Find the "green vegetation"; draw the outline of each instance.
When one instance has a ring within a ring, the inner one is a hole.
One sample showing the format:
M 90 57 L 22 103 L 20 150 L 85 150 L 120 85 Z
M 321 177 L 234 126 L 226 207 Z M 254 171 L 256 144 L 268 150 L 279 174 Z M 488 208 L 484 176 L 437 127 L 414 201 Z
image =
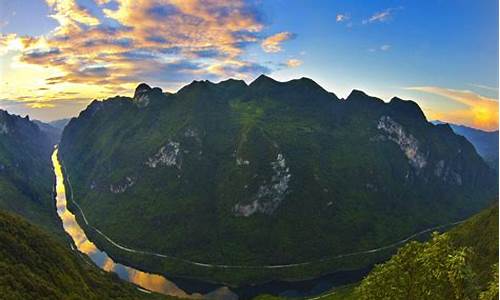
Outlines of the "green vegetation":
M 243 81 L 229 80 L 216 84 L 205 81 L 192 83 L 175 94 L 164 94 L 158 89 L 150 89 L 134 98 L 120 97 L 94 102 L 65 127 L 60 146 L 60 157 L 74 193 L 74 201 L 78 202 L 90 223 L 118 243 L 130 248 L 160 253 L 188 260 L 213 264 L 255 266 L 312 262 L 306 265 L 280 269 L 203 267 L 184 263 L 180 260 L 128 253 L 114 247 L 89 227 L 84 228 L 93 241 L 119 261 L 157 273 L 166 273 L 225 282 L 235 285 L 265 281 L 271 279 L 300 279 L 338 270 L 362 268 L 390 257 L 396 248 L 360 255 L 334 258 L 339 255 L 386 246 L 424 229 L 466 218 L 488 205 L 497 192 L 497 178 L 466 139 L 453 133 L 449 126 L 428 123 L 419 107 L 413 102 L 394 98 L 389 104 L 356 91 L 343 101 L 306 78 L 280 83 L 264 76 L 247 86 Z M 392 133 L 379 127 L 383 119 L 394 129 Z M 72 212 L 79 213 L 70 202 Z
M 86 299 L 175 299 L 155 294 L 146 294 L 138 290 L 136 286 L 120 280 L 116 275 L 99 270 L 85 256 L 70 250 L 59 241 L 22 218 L 0 211 L 0 298 L 7 300 L 12 299 Z
M 32 122 L 27 118 L 11 115 L 0 109 L 0 208 L 25 217 L 32 222 L 61 237 L 62 228 L 56 214 L 55 205 L 52 192 L 54 180 L 50 159 L 52 145 L 46 135 Z
M 441 234 L 434 234 L 431 240 L 425 243 L 411 242 L 403 247 L 387 262 L 376 266 L 368 276 L 355 288 L 344 294 L 340 292 L 324 298 L 325 300 L 342 299 L 365 299 L 369 300 L 390 299 L 434 299 L 475 299 L 488 300 L 498 299 L 498 204 L 476 215 L 447 233 Z

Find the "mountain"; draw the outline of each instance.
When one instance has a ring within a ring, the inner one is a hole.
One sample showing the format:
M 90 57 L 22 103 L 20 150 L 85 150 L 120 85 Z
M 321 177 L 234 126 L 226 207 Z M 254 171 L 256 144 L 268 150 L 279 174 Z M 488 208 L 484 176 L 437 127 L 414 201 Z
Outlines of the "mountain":
M 49 122 L 48 124 L 62 131 L 67 124 L 69 123 L 70 119 L 71 118 L 62 118 L 64 119 L 60 119 Z
M 52 192 L 54 181 L 50 157 L 53 148 L 49 138 L 34 122 L 30 121 L 28 117 L 24 118 L 16 115 L 10 115 L 7 111 L 0 110 L 0 191 L 0 208 L 21 215 L 52 232 L 60 232 L 62 228 L 55 211 L 55 205 Z
M 46 136 L 50 144 L 55 145 L 59 143 L 62 133 L 62 129 L 57 128 L 47 123 L 37 120 L 33 120 L 33 121 Z
M 0 264 L 0 293 L 2 299 L 153 299 L 174 299 L 169 297 L 164 297 L 157 294 L 149 294 L 139 291 L 136 286 L 122 281 L 114 274 L 101 271 L 88 261 L 86 257 L 66 247 L 52 236 L 41 230 L 36 226 L 19 217 L 0 211 Z
M 138 86 L 133 97 L 116 97 L 101 101 L 94 101 L 65 127 L 60 145 L 60 155 L 76 201 L 85 213 L 87 234 L 116 259 L 152 271 L 199 278 L 237 285 L 275 279 L 299 279 L 337 270 L 365 267 L 389 257 L 394 249 L 384 247 L 429 227 L 453 222 L 467 217 L 488 205 L 497 195 L 497 177 L 464 137 L 454 134 L 450 126 L 429 124 L 416 102 L 394 98 L 388 103 L 355 90 L 345 99 L 340 99 L 307 77 L 282 83 L 262 75 L 250 84 L 230 79 L 216 84 L 208 81 L 195 81 L 172 94 L 144 84 Z M 124 247 L 165 255 L 159 262 L 156 255 L 131 253 L 110 243 L 109 239 Z M 376 247 L 381 249 L 356 255 L 351 254 Z
M 37 124 L 41 131 L 45 133 L 48 138 L 50 142 L 50 143 L 54 145 L 59 143 L 64 127 L 66 126 L 70 119 L 59 119 L 61 120 L 57 120 L 47 123 L 37 120 L 33 120 L 34 123 Z
M 485 131 L 461 125 L 454 124 L 450 124 L 450 126 L 456 134 L 462 135 L 470 141 L 474 146 L 479 155 L 483 157 L 486 162 L 495 169 L 498 170 L 499 156 L 499 131 Z

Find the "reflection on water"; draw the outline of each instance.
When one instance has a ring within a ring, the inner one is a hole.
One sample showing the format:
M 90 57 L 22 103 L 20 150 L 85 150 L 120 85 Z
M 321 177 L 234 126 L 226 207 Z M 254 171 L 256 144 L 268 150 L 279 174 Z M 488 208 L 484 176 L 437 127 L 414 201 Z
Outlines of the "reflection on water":
M 62 221 L 64 229 L 72 238 L 78 250 L 88 255 L 95 264 L 106 271 L 116 273 L 122 279 L 136 284 L 148 290 L 157 292 L 168 295 L 176 296 L 184 298 L 204 298 L 199 294 L 194 294 L 190 295 L 179 288 L 172 282 L 162 276 L 143 272 L 135 269 L 115 262 L 104 252 L 98 249 L 87 237 L 82 229 L 77 222 L 75 216 L 67 208 L 67 203 L 63 175 L 61 166 L 58 160 L 58 149 L 56 148 L 52 155 L 52 159 L 56 180 L 56 200 L 57 212 Z

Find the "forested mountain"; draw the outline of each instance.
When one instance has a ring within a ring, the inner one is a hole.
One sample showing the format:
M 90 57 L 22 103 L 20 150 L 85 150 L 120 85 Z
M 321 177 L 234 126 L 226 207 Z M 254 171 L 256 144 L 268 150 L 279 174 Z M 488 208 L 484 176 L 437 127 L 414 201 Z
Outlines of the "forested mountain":
M 340 99 L 306 78 L 281 83 L 263 75 L 248 85 L 243 81 L 229 80 L 216 84 L 208 81 L 195 81 L 173 94 L 142 84 L 137 87 L 133 98 L 119 97 L 93 102 L 66 126 L 60 145 L 60 154 L 74 193 L 74 200 L 79 203 L 91 225 L 122 246 L 171 256 L 160 263 L 146 255 L 125 253 L 102 239 L 89 226 L 88 231 L 102 247 L 117 257 L 149 270 L 223 281 L 238 284 L 277 278 L 301 278 L 348 267 L 362 267 L 390 256 L 390 251 L 336 260 L 327 258 L 385 246 L 426 228 L 463 219 L 485 207 L 497 195 L 497 177 L 465 138 L 455 134 L 449 126 L 430 124 L 415 102 L 394 98 L 388 103 L 355 90 L 346 99 Z M 275 268 L 271 266 L 293 264 L 293 267 Z M 227 269 L 223 265 L 240 266 Z
M 61 230 L 60 224 L 55 211 L 55 203 L 53 197 L 53 188 L 54 178 L 50 158 L 53 146 L 49 137 L 34 123 L 27 118 L 10 114 L 0 109 L 0 208 L 23 216 L 35 223 L 53 232 Z

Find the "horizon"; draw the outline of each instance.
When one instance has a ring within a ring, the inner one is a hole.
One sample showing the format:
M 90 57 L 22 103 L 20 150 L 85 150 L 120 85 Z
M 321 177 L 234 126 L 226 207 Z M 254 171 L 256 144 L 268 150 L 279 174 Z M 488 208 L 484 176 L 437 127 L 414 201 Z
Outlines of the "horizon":
M 140 81 L 170 92 L 176 91 L 193 81 L 203 79 L 216 82 L 234 78 L 250 82 L 261 72 L 279 81 L 304 77 L 311 78 L 326 90 L 344 99 L 354 89 L 384 100 L 396 97 L 416 101 L 429 120 L 440 120 L 488 131 L 498 131 L 498 3 L 443 3 L 395 1 L 383 1 L 361 5 L 342 1 L 319 3 L 306 9 L 297 1 L 250 2 L 244 1 L 206 3 L 202 1 L 187 2 L 142 0 L 132 3 L 106 0 L 67 0 L 29 1 L 18 3 L 0 0 L 0 76 L 3 82 L 0 86 L 0 109 L 46 122 L 75 116 L 94 99 L 103 99 L 117 95 L 130 95 Z M 467 32 L 467 35 L 454 36 L 459 32 Z M 30 10 L 22 9 L 29 3 Z M 298 22 L 301 18 L 309 22 Z
M 296 80 L 307 79 L 314 81 L 316 83 L 313 79 L 306 77 L 297 78 L 284 81 L 279 81 L 265 74 L 261 74 L 254 78 L 248 82 L 242 79 L 229 78 L 217 81 L 203 80 L 194 80 L 181 87 L 177 90 L 173 92 L 168 92 L 175 94 L 179 92 L 183 88 L 195 82 L 200 82 L 205 81 L 209 82 L 213 84 L 218 84 L 225 81 L 232 80 L 243 81 L 247 87 L 250 85 L 260 77 L 264 76 L 280 83 L 286 83 L 290 81 Z M 498 132 L 498 129 L 486 130 L 462 124 L 448 122 L 437 119 L 431 119 L 433 120 L 426 119 L 430 123 L 440 123 L 458 126 L 464 126 L 472 129 L 479 130 L 484 132 L 491 133 Z M 39 121 L 48 124 L 62 120 L 76 118 L 81 111 L 75 115 L 62 118 L 58 118 L 50 120 L 42 120 L 33 118 L 28 114 L 24 115 L 17 115 L 23 118 L 27 116 L 30 120 L 35 121 Z M 346 96 L 340 97 L 333 91 L 327 90 L 325 89 L 327 92 L 332 93 L 336 96 L 341 100 L 346 100 L 352 92 L 357 91 L 365 92 L 361 90 L 354 89 L 349 92 Z M 133 99 L 133 90 L 129 92 L 130 96 L 124 95 L 119 94 L 111 97 L 128 97 Z M 388 104 L 391 99 L 384 99 L 368 94 L 366 95 L 377 98 Z M 151 88 L 155 88 L 155 86 L 151 86 L 146 82 L 141 82 L 136 85 L 145 84 L 151 87 Z M 96 100 L 99 101 L 105 101 L 111 98 L 104 99 L 93 99 L 92 101 Z M 415 101 L 411 99 L 401 99 L 407 101 Z M 86 109 L 89 106 L 86 106 L 82 111 Z M 162 92 L 165 93 L 165 92 L 162 88 Z M 323 89 L 325 87 L 319 86 Z M 90 105 L 90 102 L 87 104 Z

